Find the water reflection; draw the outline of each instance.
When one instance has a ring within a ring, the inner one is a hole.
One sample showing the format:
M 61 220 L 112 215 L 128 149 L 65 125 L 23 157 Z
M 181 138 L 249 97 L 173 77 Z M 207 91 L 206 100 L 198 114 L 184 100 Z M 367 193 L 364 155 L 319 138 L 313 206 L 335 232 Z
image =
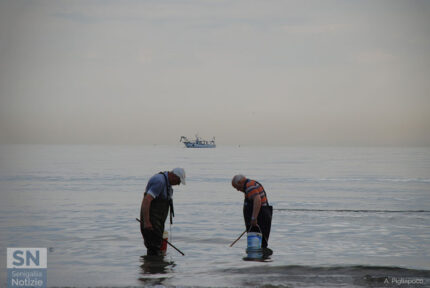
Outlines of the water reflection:
M 273 253 L 273 251 L 269 248 L 247 248 L 246 250 L 247 256 L 243 258 L 243 260 L 248 261 L 254 261 L 267 262 L 271 262 L 271 258 L 270 257 Z
M 161 285 L 166 279 L 170 278 L 169 274 L 173 272 L 175 265 L 174 261 L 168 260 L 165 259 L 165 256 L 149 255 L 145 255 L 140 257 L 141 269 L 140 273 L 142 276 L 138 279 L 146 285 Z

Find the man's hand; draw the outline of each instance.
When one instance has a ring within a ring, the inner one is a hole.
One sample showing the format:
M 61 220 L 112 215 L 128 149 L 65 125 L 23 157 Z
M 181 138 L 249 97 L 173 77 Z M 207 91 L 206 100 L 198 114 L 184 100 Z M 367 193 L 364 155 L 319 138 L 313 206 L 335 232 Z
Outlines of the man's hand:
M 151 230 L 152 232 L 153 228 L 153 227 L 150 221 L 144 221 L 144 229 L 147 230 Z
M 255 218 L 251 219 L 251 223 L 250 221 L 251 226 L 257 226 L 258 224 L 257 223 L 257 219 L 253 219 Z

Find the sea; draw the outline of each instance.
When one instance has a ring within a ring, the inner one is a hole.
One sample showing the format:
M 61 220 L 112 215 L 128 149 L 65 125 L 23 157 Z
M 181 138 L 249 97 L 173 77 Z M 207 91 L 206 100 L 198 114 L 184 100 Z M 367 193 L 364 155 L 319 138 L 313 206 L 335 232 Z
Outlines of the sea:
M 6 249 L 13 247 L 46 247 L 48 252 L 47 261 L 48 287 L 347 287 L 430 287 L 430 147 L 319 147 L 219 146 L 213 149 L 188 149 L 178 145 L 167 146 L 3 145 L 0 149 L 0 287 L 6 287 Z M 138 222 L 145 185 L 153 174 L 182 166 L 187 173 L 186 185 L 174 186 L 175 217 L 172 225 L 166 222 L 169 239 L 185 256 L 168 246 L 165 257 L 147 257 Z M 275 252 L 264 262 L 244 260 L 247 243 L 245 234 L 234 246 L 229 245 L 245 231 L 242 212 L 243 194 L 230 186 L 234 174 L 242 174 L 261 183 L 266 190 L 269 202 L 274 208 L 269 247 Z

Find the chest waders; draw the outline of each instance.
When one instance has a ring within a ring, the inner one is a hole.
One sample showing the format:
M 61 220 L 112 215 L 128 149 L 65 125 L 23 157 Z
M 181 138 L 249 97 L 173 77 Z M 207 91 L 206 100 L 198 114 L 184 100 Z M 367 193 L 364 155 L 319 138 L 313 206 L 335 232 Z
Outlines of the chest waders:
M 261 230 L 263 236 L 262 243 L 262 248 L 267 248 L 271 227 L 272 218 L 273 212 L 273 207 L 269 205 L 267 200 L 267 206 L 261 206 L 257 219 L 257 223 Z M 243 213 L 246 229 L 248 231 L 251 229 L 251 232 L 261 232 L 257 227 L 251 227 L 251 220 L 252 216 L 253 208 L 253 200 L 245 198 L 244 203 L 243 209 Z M 258 194 L 254 197 L 260 197 Z M 262 188 L 261 184 L 260 185 Z
M 172 217 L 174 217 L 173 200 L 169 196 L 168 190 L 169 190 L 167 178 L 162 172 L 159 173 L 164 176 L 166 185 L 166 191 L 169 199 L 162 199 L 158 197 L 152 200 L 151 202 L 149 214 L 153 230 L 145 230 L 144 223 L 144 214 L 141 210 L 141 232 L 144 239 L 144 243 L 148 251 L 147 255 L 160 255 L 161 253 L 162 239 L 165 226 L 165 222 L 170 208 L 170 222 L 172 225 Z

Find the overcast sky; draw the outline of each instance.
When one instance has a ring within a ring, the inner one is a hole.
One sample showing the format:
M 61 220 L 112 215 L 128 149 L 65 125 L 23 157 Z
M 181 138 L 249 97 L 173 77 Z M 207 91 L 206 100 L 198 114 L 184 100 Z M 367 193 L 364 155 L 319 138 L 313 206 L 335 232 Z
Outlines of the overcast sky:
M 191 137 L 196 133 L 208 138 L 216 136 L 218 144 L 343 145 L 430 145 L 430 1 L 224 1 L 220 0 L 156 1 L 40 1 L 0 0 L 0 143 L 105 144 L 176 144 L 182 135 Z

